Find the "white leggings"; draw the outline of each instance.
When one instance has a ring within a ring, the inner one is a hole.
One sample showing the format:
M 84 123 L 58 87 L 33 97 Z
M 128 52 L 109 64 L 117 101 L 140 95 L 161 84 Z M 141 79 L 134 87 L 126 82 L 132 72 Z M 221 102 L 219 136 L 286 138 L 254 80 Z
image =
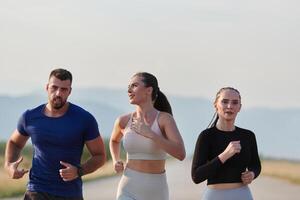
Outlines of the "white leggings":
M 126 168 L 122 177 L 119 183 L 117 195 L 117 200 L 169 200 L 169 195 L 167 182 L 166 177 L 166 173 L 158 174 L 153 174 L 140 172 L 127 168 Z
M 248 186 L 244 186 L 239 188 L 233 189 L 212 189 L 207 187 L 203 195 L 202 200 L 253 200 L 250 190 Z

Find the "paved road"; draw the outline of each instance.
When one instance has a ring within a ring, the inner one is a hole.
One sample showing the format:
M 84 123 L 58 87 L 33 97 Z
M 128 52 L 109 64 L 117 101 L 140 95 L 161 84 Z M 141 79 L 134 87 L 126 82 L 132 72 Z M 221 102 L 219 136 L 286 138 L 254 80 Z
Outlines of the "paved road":
M 190 168 L 191 164 L 190 161 L 186 161 L 182 162 L 172 161 L 172 163 L 168 163 L 167 168 L 167 174 L 169 186 L 170 196 L 170 200 L 200 200 L 206 185 L 207 184 L 203 183 L 197 185 L 193 183 L 190 177 Z M 253 182 L 250 186 L 253 196 L 255 200 L 295 200 L 300 199 L 300 186 L 291 184 L 285 181 L 264 176 L 260 176 L 258 179 Z M 90 182 L 85 184 L 85 198 L 88 200 L 108 200 L 113 199 L 116 192 L 116 187 L 120 178 L 120 177 L 109 178 L 109 179 Z
M 196 185 L 191 181 L 190 174 L 190 168 L 191 164 L 188 160 L 183 162 L 175 161 L 171 161 L 167 166 L 167 174 L 169 186 L 170 196 L 170 200 L 200 200 L 202 194 L 205 188 L 205 183 L 203 183 Z M 255 200 L 295 200 L 300 199 L 300 185 L 294 185 L 282 180 L 276 179 L 269 177 L 261 176 L 250 185 L 250 187 L 252 192 Z M 84 183 L 84 196 L 86 200 L 113 200 L 115 196 L 118 183 L 120 176 L 115 177 L 107 178 L 95 181 Z M 15 198 L 13 199 L 5 199 L 8 200 L 20 200 L 23 198 Z

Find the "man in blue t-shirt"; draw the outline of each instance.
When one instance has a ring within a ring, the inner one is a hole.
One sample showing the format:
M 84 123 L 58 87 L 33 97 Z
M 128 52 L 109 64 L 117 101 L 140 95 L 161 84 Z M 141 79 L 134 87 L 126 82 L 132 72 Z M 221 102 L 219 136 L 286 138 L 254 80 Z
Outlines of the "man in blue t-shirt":
M 55 69 L 50 74 L 48 83 L 46 87 L 48 95 L 48 102 L 30 110 L 25 111 L 20 118 L 16 129 L 13 133 L 6 145 L 5 162 L 5 166 L 11 178 L 16 179 L 22 178 L 29 170 L 23 169 L 18 169 L 18 165 L 22 162 L 21 152 L 30 136 L 34 150 L 33 152 L 32 167 L 29 174 L 29 181 L 25 195 L 23 200 L 83 200 L 81 176 L 95 171 L 105 163 L 106 155 L 104 145 L 98 129 L 98 125 L 95 119 L 90 113 L 79 107 L 67 101 L 68 98 L 71 93 L 72 75 L 70 72 L 64 69 Z M 81 156 L 85 144 L 91 156 L 87 161 L 81 164 Z

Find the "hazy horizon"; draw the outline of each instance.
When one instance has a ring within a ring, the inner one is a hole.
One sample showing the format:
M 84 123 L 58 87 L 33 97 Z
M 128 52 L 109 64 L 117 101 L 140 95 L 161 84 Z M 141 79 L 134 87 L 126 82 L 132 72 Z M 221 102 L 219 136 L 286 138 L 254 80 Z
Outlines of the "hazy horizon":
M 300 149 L 294 148 L 299 146 L 300 137 L 296 130 L 300 119 L 299 109 L 285 109 L 243 108 L 239 114 L 235 123 L 236 126 L 252 130 L 256 135 L 259 151 L 263 157 L 268 156 L 266 157 L 293 159 L 300 159 Z M 100 131 L 103 137 L 109 138 L 115 119 L 120 115 L 133 111 L 133 107 L 128 103 L 126 94 L 119 90 L 115 91 L 105 89 L 91 90 L 85 90 L 77 89 L 70 98 L 70 101 L 78 105 L 92 113 L 98 121 Z M 173 96 L 169 96 L 170 101 L 175 119 L 181 134 L 185 142 L 187 155 L 192 155 L 197 137 L 202 130 L 206 128 L 213 115 L 214 109 L 212 104 L 208 99 L 192 98 L 184 98 Z M 0 96 L 2 114 L 0 114 L 0 120 L 2 125 L 0 128 L 0 140 L 4 140 L 8 139 L 12 132 L 16 127 L 17 122 L 20 116 L 25 110 L 33 108 L 46 102 L 46 94 L 37 93 L 33 95 L 12 98 Z

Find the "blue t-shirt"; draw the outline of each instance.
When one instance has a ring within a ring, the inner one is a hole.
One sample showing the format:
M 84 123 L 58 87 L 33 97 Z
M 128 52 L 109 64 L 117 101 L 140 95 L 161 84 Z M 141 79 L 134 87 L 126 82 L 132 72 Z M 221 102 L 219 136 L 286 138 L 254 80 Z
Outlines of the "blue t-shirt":
M 45 104 L 39 106 L 31 110 L 28 110 L 20 117 L 17 129 L 22 135 L 31 137 L 33 148 L 33 154 L 32 167 L 29 176 L 29 182 L 27 188 L 29 191 L 44 192 L 58 196 L 69 197 L 82 197 L 82 182 L 81 178 L 66 182 L 60 177 L 59 170 L 65 168 L 60 164 L 60 160 L 76 166 L 80 164 L 81 157 L 85 141 L 92 140 L 99 136 L 98 124 L 93 116 L 88 112 L 76 105 L 69 103 L 69 107 L 66 113 L 60 117 L 49 117 L 44 114 Z

